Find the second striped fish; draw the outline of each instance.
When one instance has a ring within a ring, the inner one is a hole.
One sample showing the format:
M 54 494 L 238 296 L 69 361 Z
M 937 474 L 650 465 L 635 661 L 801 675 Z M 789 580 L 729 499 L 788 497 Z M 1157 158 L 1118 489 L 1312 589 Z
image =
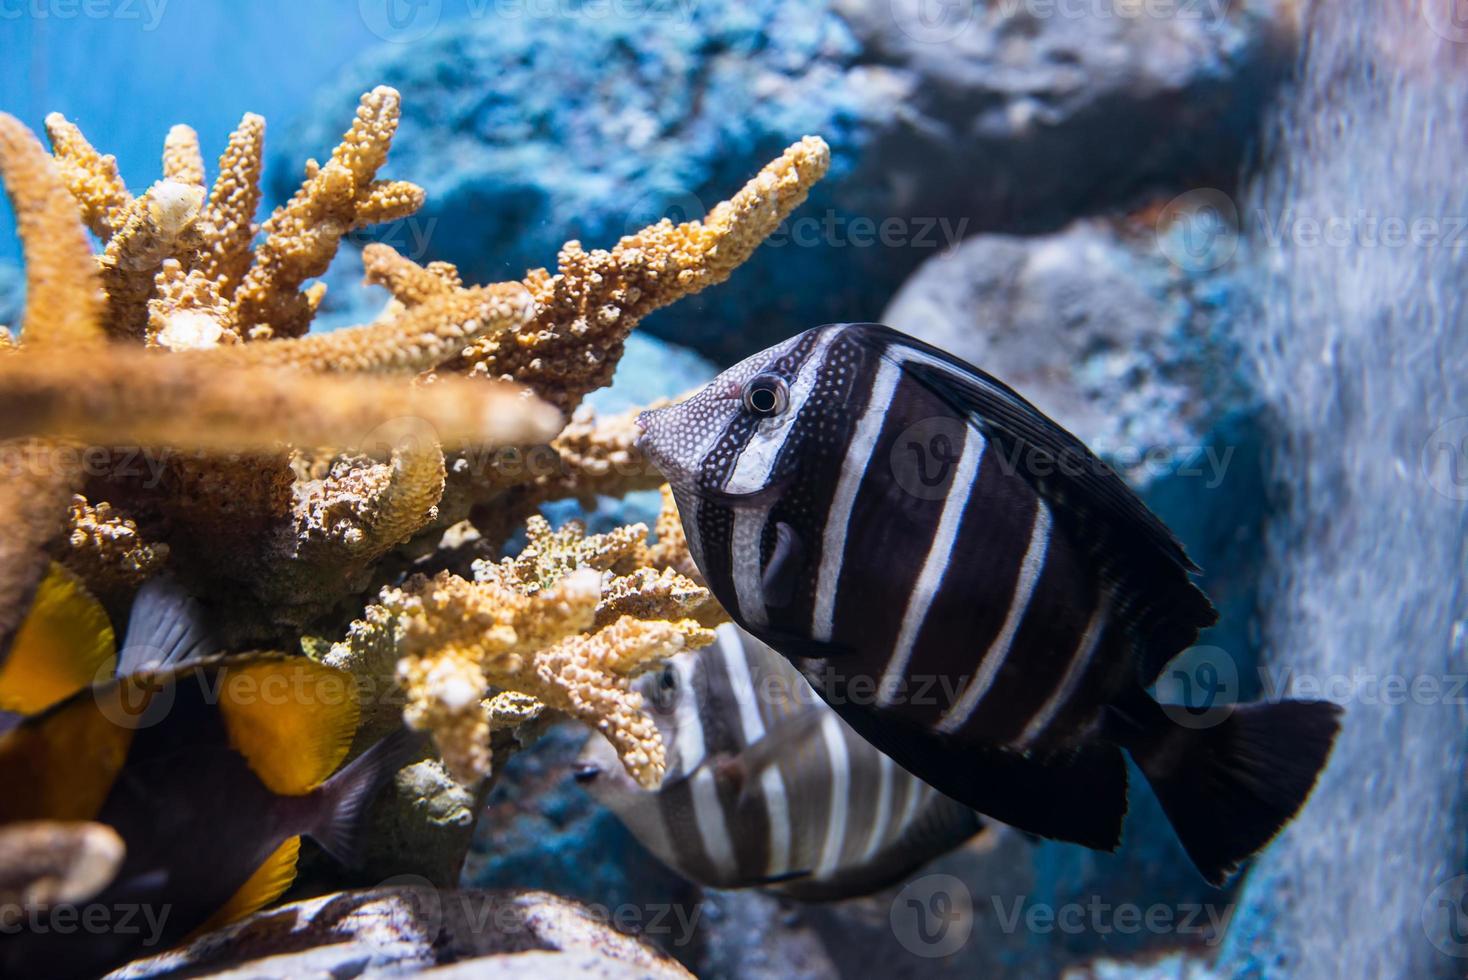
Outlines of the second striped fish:
M 686 877 L 715 888 L 766 886 L 805 901 L 835 900 L 867 894 L 897 882 L 980 831 L 983 823 L 975 813 L 909 774 L 851 730 L 786 660 L 736 626 L 724 625 L 713 648 L 672 657 L 661 672 L 645 675 L 638 683 L 669 751 L 669 771 L 658 791 L 643 791 L 625 772 L 609 742 L 594 733 L 580 758 L 575 778 L 612 810 L 647 848 Z

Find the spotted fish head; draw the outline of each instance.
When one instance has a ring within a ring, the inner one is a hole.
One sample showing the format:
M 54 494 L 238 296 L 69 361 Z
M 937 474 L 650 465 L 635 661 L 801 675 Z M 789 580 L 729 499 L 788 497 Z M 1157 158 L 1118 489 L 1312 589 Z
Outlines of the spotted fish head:
M 666 477 L 680 501 L 695 496 L 716 498 L 731 504 L 760 501 L 779 488 L 772 464 L 786 442 L 810 386 L 801 383 L 815 372 L 816 352 L 837 328 L 820 326 L 749 357 L 720 374 L 702 390 L 672 406 L 642 413 L 637 422 L 641 431 L 638 446 Z

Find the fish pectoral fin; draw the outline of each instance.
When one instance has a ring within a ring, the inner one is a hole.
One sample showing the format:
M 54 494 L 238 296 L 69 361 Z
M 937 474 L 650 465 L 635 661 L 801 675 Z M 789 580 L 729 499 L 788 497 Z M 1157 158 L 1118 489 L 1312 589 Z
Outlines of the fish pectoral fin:
M 820 704 L 812 704 L 802 710 L 783 719 L 769 728 L 765 735 L 742 750 L 739 756 L 746 779 L 745 786 L 758 786 L 760 774 L 769 768 L 778 766 L 782 759 L 789 757 L 794 747 L 802 746 L 819 737 L 819 731 L 824 717 L 829 709 Z
M 269 856 L 231 898 L 203 924 L 191 933 L 191 937 L 198 936 L 244 918 L 278 899 L 295 880 L 301 840 L 299 835 L 286 840 Z
M 150 668 L 169 667 L 218 653 L 218 645 L 213 639 L 207 626 L 202 606 L 172 577 L 158 577 L 151 580 L 140 589 L 134 601 L 126 635 L 118 656 L 118 674 L 123 675 Z
M 805 565 L 806 549 L 792 526 L 782 521 L 775 525 L 775 547 L 770 560 L 764 569 L 762 587 L 766 605 L 775 608 L 785 608 L 793 602 L 800 575 Z

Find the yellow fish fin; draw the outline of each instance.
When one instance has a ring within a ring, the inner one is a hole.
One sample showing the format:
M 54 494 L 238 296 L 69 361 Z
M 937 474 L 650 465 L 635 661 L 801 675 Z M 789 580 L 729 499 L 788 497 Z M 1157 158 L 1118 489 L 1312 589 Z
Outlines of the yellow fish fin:
M 275 901 L 290 887 L 296 876 L 301 837 L 295 835 L 282 843 L 261 865 L 231 898 L 204 923 L 190 935 L 190 939 L 244 918 Z
M 41 717 L 28 720 L 0 738 L 0 825 L 17 820 L 94 820 L 125 763 L 135 729 L 115 722 L 116 711 L 108 709 L 118 701 L 120 684 L 113 682 L 79 694 Z
M 40 586 L 27 617 L 15 634 L 9 657 L 0 668 L 0 709 L 27 715 L 37 714 L 101 678 L 110 677 L 115 666 L 115 635 L 105 611 L 75 575 L 54 562 Z
M 232 747 L 244 756 L 251 768 L 271 791 L 284 795 L 302 795 L 318 787 L 335 771 L 347 754 L 358 727 L 359 708 L 354 681 L 349 673 L 300 657 L 277 656 L 227 665 L 220 687 L 220 706 Z

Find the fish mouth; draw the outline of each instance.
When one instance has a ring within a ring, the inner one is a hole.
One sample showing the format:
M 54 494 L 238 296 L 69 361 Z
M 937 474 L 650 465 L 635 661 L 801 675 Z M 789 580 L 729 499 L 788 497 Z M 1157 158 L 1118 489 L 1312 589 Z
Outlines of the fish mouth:
M 574 767 L 572 775 L 574 780 L 579 784 L 585 785 L 594 781 L 601 775 L 601 767 L 594 763 L 580 763 Z

